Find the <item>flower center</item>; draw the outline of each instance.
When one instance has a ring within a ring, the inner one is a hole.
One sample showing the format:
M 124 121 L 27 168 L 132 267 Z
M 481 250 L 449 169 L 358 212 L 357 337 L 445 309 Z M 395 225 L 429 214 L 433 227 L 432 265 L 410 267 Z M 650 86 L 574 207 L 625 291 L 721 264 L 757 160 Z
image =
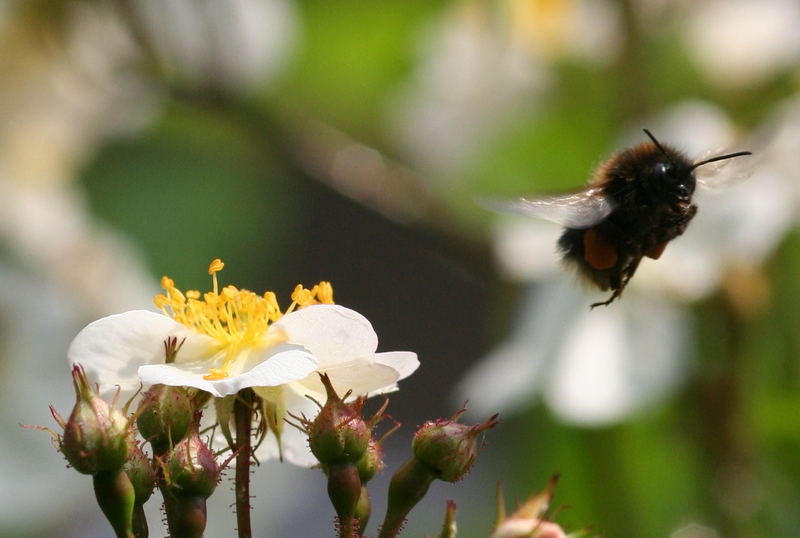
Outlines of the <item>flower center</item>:
M 225 354 L 224 361 L 221 368 L 212 368 L 203 379 L 216 380 L 228 377 L 231 365 L 243 349 L 270 346 L 286 340 L 285 335 L 266 336 L 266 332 L 270 325 L 295 308 L 320 303 L 333 304 L 333 290 L 330 282 L 321 282 L 309 290 L 298 284 L 292 294 L 292 303 L 284 313 L 280 310 L 275 293 L 268 291 L 262 295 L 230 285 L 219 290 L 216 274 L 224 268 L 224 263 L 216 258 L 209 266 L 208 272 L 212 277 L 213 290 L 202 294 L 196 290 L 187 290 L 185 294 L 175 287 L 173 279 L 163 276 L 160 283 L 166 293 L 155 295 L 154 303 L 166 315 L 196 332 L 207 335 L 215 339 Z

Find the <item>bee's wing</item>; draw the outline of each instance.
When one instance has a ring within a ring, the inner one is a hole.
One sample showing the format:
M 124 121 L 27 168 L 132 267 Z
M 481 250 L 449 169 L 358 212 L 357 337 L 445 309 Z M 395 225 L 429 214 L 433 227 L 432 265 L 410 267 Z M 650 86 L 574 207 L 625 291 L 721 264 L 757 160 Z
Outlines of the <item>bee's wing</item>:
M 480 205 L 493 211 L 536 217 L 548 220 L 569 228 L 581 229 L 588 228 L 604 219 L 615 209 L 610 201 L 599 188 L 590 188 L 575 193 L 530 199 L 526 198 L 510 199 L 484 198 L 477 200 Z
M 748 179 L 753 173 L 759 159 L 754 155 L 748 155 L 704 164 L 695 169 L 695 175 L 698 185 L 707 190 L 716 191 L 732 186 Z M 726 152 L 716 150 L 707 152 L 695 161 L 700 162 Z

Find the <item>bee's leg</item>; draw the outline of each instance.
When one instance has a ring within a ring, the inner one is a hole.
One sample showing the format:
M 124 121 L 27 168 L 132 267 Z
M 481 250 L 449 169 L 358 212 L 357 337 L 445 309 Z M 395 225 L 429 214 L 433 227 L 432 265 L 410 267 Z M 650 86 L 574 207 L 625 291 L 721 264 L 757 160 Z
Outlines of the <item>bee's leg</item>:
M 619 295 L 619 290 L 615 290 L 614 292 L 608 300 L 600 302 L 593 303 L 590 305 L 590 309 L 593 309 L 598 306 L 606 306 L 608 305 L 616 299 Z
M 614 291 L 610 297 L 605 301 L 594 303 L 590 305 L 590 309 L 593 309 L 598 306 L 607 306 L 620 296 L 637 269 L 642 258 L 641 254 L 632 258 L 623 271 L 623 277 L 619 285 L 614 288 Z

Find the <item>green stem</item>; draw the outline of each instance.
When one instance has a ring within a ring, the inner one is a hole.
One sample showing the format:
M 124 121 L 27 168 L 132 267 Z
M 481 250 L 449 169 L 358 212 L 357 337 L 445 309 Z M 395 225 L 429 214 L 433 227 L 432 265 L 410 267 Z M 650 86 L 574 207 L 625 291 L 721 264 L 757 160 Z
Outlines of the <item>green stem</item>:
M 379 538 L 395 538 L 400 532 L 410 511 L 425 495 L 435 477 L 429 468 L 418 460 L 412 457 L 393 475 L 389 488 L 387 513 L 380 530 Z
M 134 504 L 132 523 L 135 538 L 149 538 L 149 530 L 143 506 L 143 504 Z
M 93 479 L 95 494 L 98 504 L 113 528 L 117 538 L 134 538 L 132 520 L 135 496 L 134 489 L 126 473 L 121 468 L 113 471 L 102 471 L 93 475 Z
M 251 508 L 250 501 L 250 482 L 251 444 L 251 435 L 253 412 L 253 392 L 249 388 L 238 392 L 234 405 L 234 419 L 236 430 L 236 463 L 235 486 L 237 525 L 238 538 L 252 538 L 250 515 Z
M 363 535 L 366 529 L 371 513 L 371 501 L 368 490 L 365 484 L 361 488 L 361 493 L 357 502 L 354 515 L 358 520 L 358 524 L 359 536 Z
M 340 538 L 353 538 L 359 520 L 355 516 L 356 509 L 362 490 L 360 479 L 356 465 L 349 463 L 328 466 L 328 494 L 337 514 L 338 524 L 338 534 Z
M 195 496 L 177 497 L 163 490 L 170 538 L 202 538 L 207 522 L 206 499 L 201 496 Z

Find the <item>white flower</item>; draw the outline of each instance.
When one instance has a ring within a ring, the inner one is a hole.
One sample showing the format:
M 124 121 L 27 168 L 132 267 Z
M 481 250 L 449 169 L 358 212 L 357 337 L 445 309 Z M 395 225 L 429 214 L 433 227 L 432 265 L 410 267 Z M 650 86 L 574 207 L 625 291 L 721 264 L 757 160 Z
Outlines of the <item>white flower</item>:
M 221 89 L 246 92 L 259 87 L 263 82 L 279 73 L 294 45 L 297 27 L 297 13 L 293 3 L 283 0 L 233 0 L 226 2 L 211 0 L 137 0 L 131 3 L 133 17 L 137 18 L 159 59 L 172 75 L 184 82 L 198 86 L 211 85 Z
M 305 396 L 325 401 L 325 391 L 318 378 L 319 373 L 327 373 L 338 393 L 353 390 L 353 396 L 377 394 L 395 390 L 397 381 L 410 375 L 418 366 L 416 355 L 410 352 L 376 353 L 378 339 L 368 320 L 354 311 L 332 303 L 332 289 L 328 283 L 321 283 L 310 290 L 298 286 L 292 296 L 294 302 L 284 314 L 279 310 L 274 293 L 268 292 L 261 296 L 229 285 L 218 291 L 216 274 L 224 265 L 216 259 L 208 269 L 214 278 L 214 289 L 201 297 L 198 291 L 181 292 L 168 277 L 161 279 L 166 293 L 156 296 L 155 303 L 163 309 L 163 314 L 140 310 L 105 317 L 90 324 L 77 335 L 68 352 L 69 362 L 82 364 L 91 378 L 107 391 L 117 386 L 126 393 L 133 393 L 141 383 L 192 387 L 203 390 L 216 397 L 224 397 L 250 387 L 283 413 L 315 415 L 317 410 Z M 302 438 L 288 433 L 282 440 L 285 457 L 295 463 L 313 463 Z M 259 455 L 278 456 L 278 443 L 267 444 Z
M 421 50 L 421 62 L 409 84 L 403 89 L 394 104 L 392 116 L 398 138 L 412 158 L 426 168 L 439 175 L 451 174 L 499 126 L 529 107 L 531 96 L 548 86 L 550 75 L 544 65 L 521 48 L 519 43 L 510 43 L 493 22 L 491 9 L 478 2 L 461 2 L 424 36 Z
M 510 276 L 536 282 L 524 299 L 516 326 L 508 339 L 465 377 L 457 398 L 470 397 L 471 411 L 479 413 L 514 410 L 528 404 L 537 393 L 562 420 L 585 425 L 600 425 L 622 420 L 642 407 L 658 401 L 679 385 L 688 372 L 690 317 L 685 305 L 711 295 L 731 278 L 732 269 L 758 267 L 773 250 L 795 217 L 796 193 L 792 178 L 781 172 L 773 148 L 754 149 L 765 157 L 759 160 L 752 178 L 714 194 L 697 194 L 698 212 L 685 234 L 671 242 L 660 260 L 644 260 L 621 299 L 608 307 L 589 310 L 588 305 L 597 300 L 597 292 L 583 289 L 558 265 L 555 244 L 561 230 L 555 225 L 530 219 L 513 221 L 500 227 L 497 252 L 502 266 Z M 681 143 L 691 156 L 713 147 L 729 145 L 732 129 L 723 115 L 710 105 L 690 101 L 675 108 L 663 120 L 650 123 L 659 139 Z
M 691 12 L 692 17 L 687 25 L 689 48 L 705 74 L 715 81 L 726 85 L 741 86 L 756 84 L 784 69 L 794 68 L 800 58 L 800 34 L 796 31 L 800 22 L 800 5 L 794 0 L 765 0 L 758 2 L 747 0 L 715 0 L 696 3 Z
M 612 60 L 620 46 L 619 14 L 614 3 L 603 0 L 506 0 L 497 4 L 468 0 L 456 3 L 433 28 L 423 36 L 419 65 L 393 104 L 392 122 L 400 144 L 433 181 L 455 180 L 466 175 L 460 171 L 468 168 L 485 143 L 509 124 L 534 115 L 543 95 L 552 87 L 557 74 L 552 65 L 555 60 L 565 57 L 574 57 L 592 62 L 604 62 Z
M 64 459 L 54 456 L 52 447 L 43 436 L 15 425 L 19 424 L 52 424 L 46 403 L 51 403 L 58 409 L 69 409 L 74 403 L 75 396 L 69 382 L 65 382 L 65 369 L 53 367 L 53 357 L 60 356 L 79 322 L 73 303 L 62 290 L 13 265 L 0 260 L 0 311 L 3 321 L 3 337 L 0 341 L 0 363 L 5 372 L 0 381 L 0 419 L 5 426 L 0 442 L 0 520 L 6 528 L 24 528 L 32 534 L 46 535 L 66 512 L 84 518 L 92 498 L 81 494 L 82 477 L 78 473 L 64 472 Z M 74 495 L 63 495 L 67 490 L 74 491 Z

